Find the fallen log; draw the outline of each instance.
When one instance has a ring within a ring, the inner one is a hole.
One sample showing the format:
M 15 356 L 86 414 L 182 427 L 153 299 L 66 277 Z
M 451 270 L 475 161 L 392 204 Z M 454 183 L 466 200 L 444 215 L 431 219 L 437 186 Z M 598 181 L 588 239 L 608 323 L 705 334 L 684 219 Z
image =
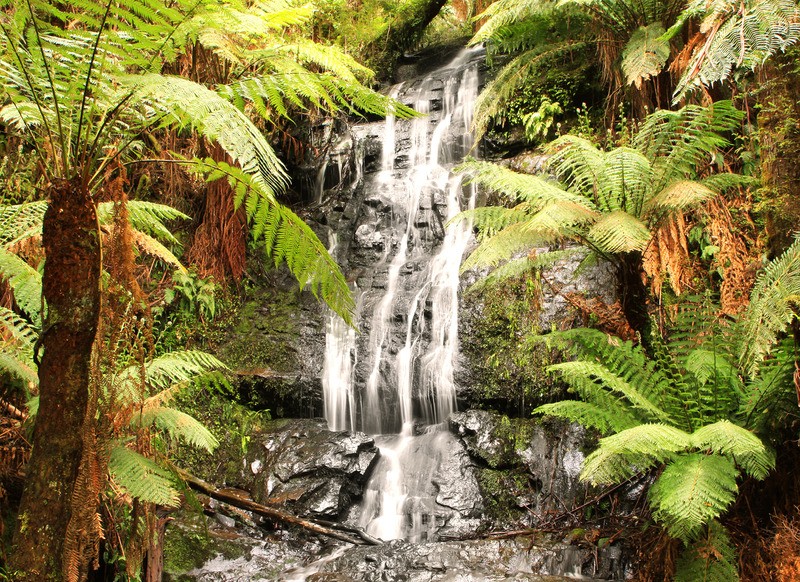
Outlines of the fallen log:
M 360 530 L 347 527 L 340 527 L 335 524 L 328 522 L 324 525 L 314 521 L 302 518 L 281 510 L 260 504 L 250 499 L 217 488 L 205 481 L 181 469 L 176 468 L 179 475 L 192 489 L 235 507 L 246 510 L 283 523 L 299 526 L 309 531 L 356 545 L 378 545 L 382 542 Z M 357 538 L 344 532 L 349 532 L 358 536 Z

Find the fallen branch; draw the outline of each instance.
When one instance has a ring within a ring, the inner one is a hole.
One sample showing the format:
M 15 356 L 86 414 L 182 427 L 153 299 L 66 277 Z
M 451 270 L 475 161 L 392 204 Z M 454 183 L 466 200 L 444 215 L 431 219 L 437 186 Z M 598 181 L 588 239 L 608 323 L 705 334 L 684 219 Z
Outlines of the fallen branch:
M 341 528 L 334 524 L 326 526 L 310 520 L 304 519 L 281 510 L 263 505 L 239 495 L 219 489 L 207 482 L 181 469 L 176 468 L 179 475 L 191 488 L 217 500 L 238 508 L 243 509 L 280 522 L 298 526 L 312 532 L 330 537 L 349 543 L 359 545 L 378 545 L 382 542 L 359 530 L 352 528 Z M 342 529 L 357 534 L 358 538 L 354 537 L 343 532 Z

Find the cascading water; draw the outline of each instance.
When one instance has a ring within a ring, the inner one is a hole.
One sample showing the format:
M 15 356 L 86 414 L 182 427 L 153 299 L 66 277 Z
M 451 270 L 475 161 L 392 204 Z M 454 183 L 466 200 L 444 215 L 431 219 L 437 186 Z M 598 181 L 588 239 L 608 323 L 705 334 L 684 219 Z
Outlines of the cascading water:
M 325 414 L 332 430 L 362 430 L 376 436 L 382 457 L 366 490 L 358 523 L 369 533 L 384 540 L 402 538 L 414 541 L 432 540 L 449 510 L 442 502 L 442 484 L 437 482 L 437 471 L 454 440 L 448 432 L 441 429 L 449 414 L 456 410 L 456 382 L 454 378 L 457 354 L 459 266 L 472 232 L 468 222 L 447 225 L 448 221 L 475 202 L 475 188 L 463 185 L 459 176 L 452 175 L 451 168 L 471 150 L 472 109 L 478 93 L 478 65 L 482 49 L 469 49 L 429 76 L 394 87 L 391 94 L 423 114 L 409 121 L 390 118 L 361 131 L 380 140 L 380 163 L 364 181 L 365 205 L 383 209 L 383 221 L 375 226 L 364 223 L 355 230 L 356 239 L 371 241 L 380 252 L 370 267 L 371 278 L 361 297 L 361 337 L 357 337 L 333 317 L 328 324 L 324 372 Z M 336 252 L 336 237 L 332 237 L 332 252 Z

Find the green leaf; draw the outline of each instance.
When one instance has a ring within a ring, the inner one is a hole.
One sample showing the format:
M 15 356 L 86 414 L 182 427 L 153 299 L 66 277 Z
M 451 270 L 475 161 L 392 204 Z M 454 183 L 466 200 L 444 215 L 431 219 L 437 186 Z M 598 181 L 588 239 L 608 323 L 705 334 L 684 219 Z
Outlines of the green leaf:
M 665 29 L 659 21 L 649 25 L 640 27 L 634 32 L 622 51 L 622 70 L 625 75 L 627 84 L 633 84 L 637 89 L 641 89 L 642 83 L 651 77 L 655 77 L 662 71 L 665 64 L 670 55 L 670 48 L 669 41 L 663 38 L 665 34 Z
M 705 525 L 722 514 L 734 500 L 738 489 L 736 484 L 737 470 L 732 461 L 721 455 L 697 453 L 678 457 L 669 464 L 650 489 L 649 498 L 656 519 L 663 523 L 668 533 L 673 537 L 686 541 L 694 539 Z
M 175 478 L 173 474 L 146 457 L 127 448 L 123 444 L 119 444 L 111 450 L 109 461 L 109 471 L 116 483 L 124 488 L 132 496 L 142 501 L 170 507 L 177 507 L 180 503 L 179 494 L 175 486 Z

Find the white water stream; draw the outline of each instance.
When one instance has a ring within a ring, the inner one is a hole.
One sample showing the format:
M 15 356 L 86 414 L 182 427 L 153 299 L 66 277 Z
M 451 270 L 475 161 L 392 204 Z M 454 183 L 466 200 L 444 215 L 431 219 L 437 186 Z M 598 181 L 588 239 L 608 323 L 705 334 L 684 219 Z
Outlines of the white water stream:
M 472 147 L 472 111 L 478 92 L 478 72 L 475 58 L 481 49 L 466 49 L 449 64 L 422 81 L 394 87 L 391 93 L 424 115 L 409 121 L 388 118 L 383 125 L 381 168 L 373 182 L 364 186 L 391 196 L 394 239 L 383 248 L 386 279 L 382 297 L 364 309 L 369 337 L 361 342 L 363 354 L 356 355 L 358 343 L 354 332 L 334 317 L 328 322 L 324 372 L 325 412 L 331 430 L 362 430 L 375 436 L 382 456 L 366 489 L 359 524 L 371 535 L 386 540 L 403 538 L 415 541 L 430 540 L 435 533 L 437 487 L 433 482 L 444 452 L 453 437 L 441 429 L 449 414 L 456 410 L 456 383 L 454 377 L 457 353 L 459 266 L 472 232 L 468 221 L 445 227 L 448 221 L 465 208 L 475 206 L 475 188 L 466 186 L 450 171 Z M 440 232 L 438 244 L 429 221 L 420 219 L 420 208 L 432 209 L 435 205 Z M 408 161 L 397 165 L 400 130 L 407 136 Z M 363 361 L 367 371 L 363 387 L 355 387 L 355 360 Z M 331 253 L 337 250 L 334 236 Z M 410 280 L 416 288 L 407 288 Z

